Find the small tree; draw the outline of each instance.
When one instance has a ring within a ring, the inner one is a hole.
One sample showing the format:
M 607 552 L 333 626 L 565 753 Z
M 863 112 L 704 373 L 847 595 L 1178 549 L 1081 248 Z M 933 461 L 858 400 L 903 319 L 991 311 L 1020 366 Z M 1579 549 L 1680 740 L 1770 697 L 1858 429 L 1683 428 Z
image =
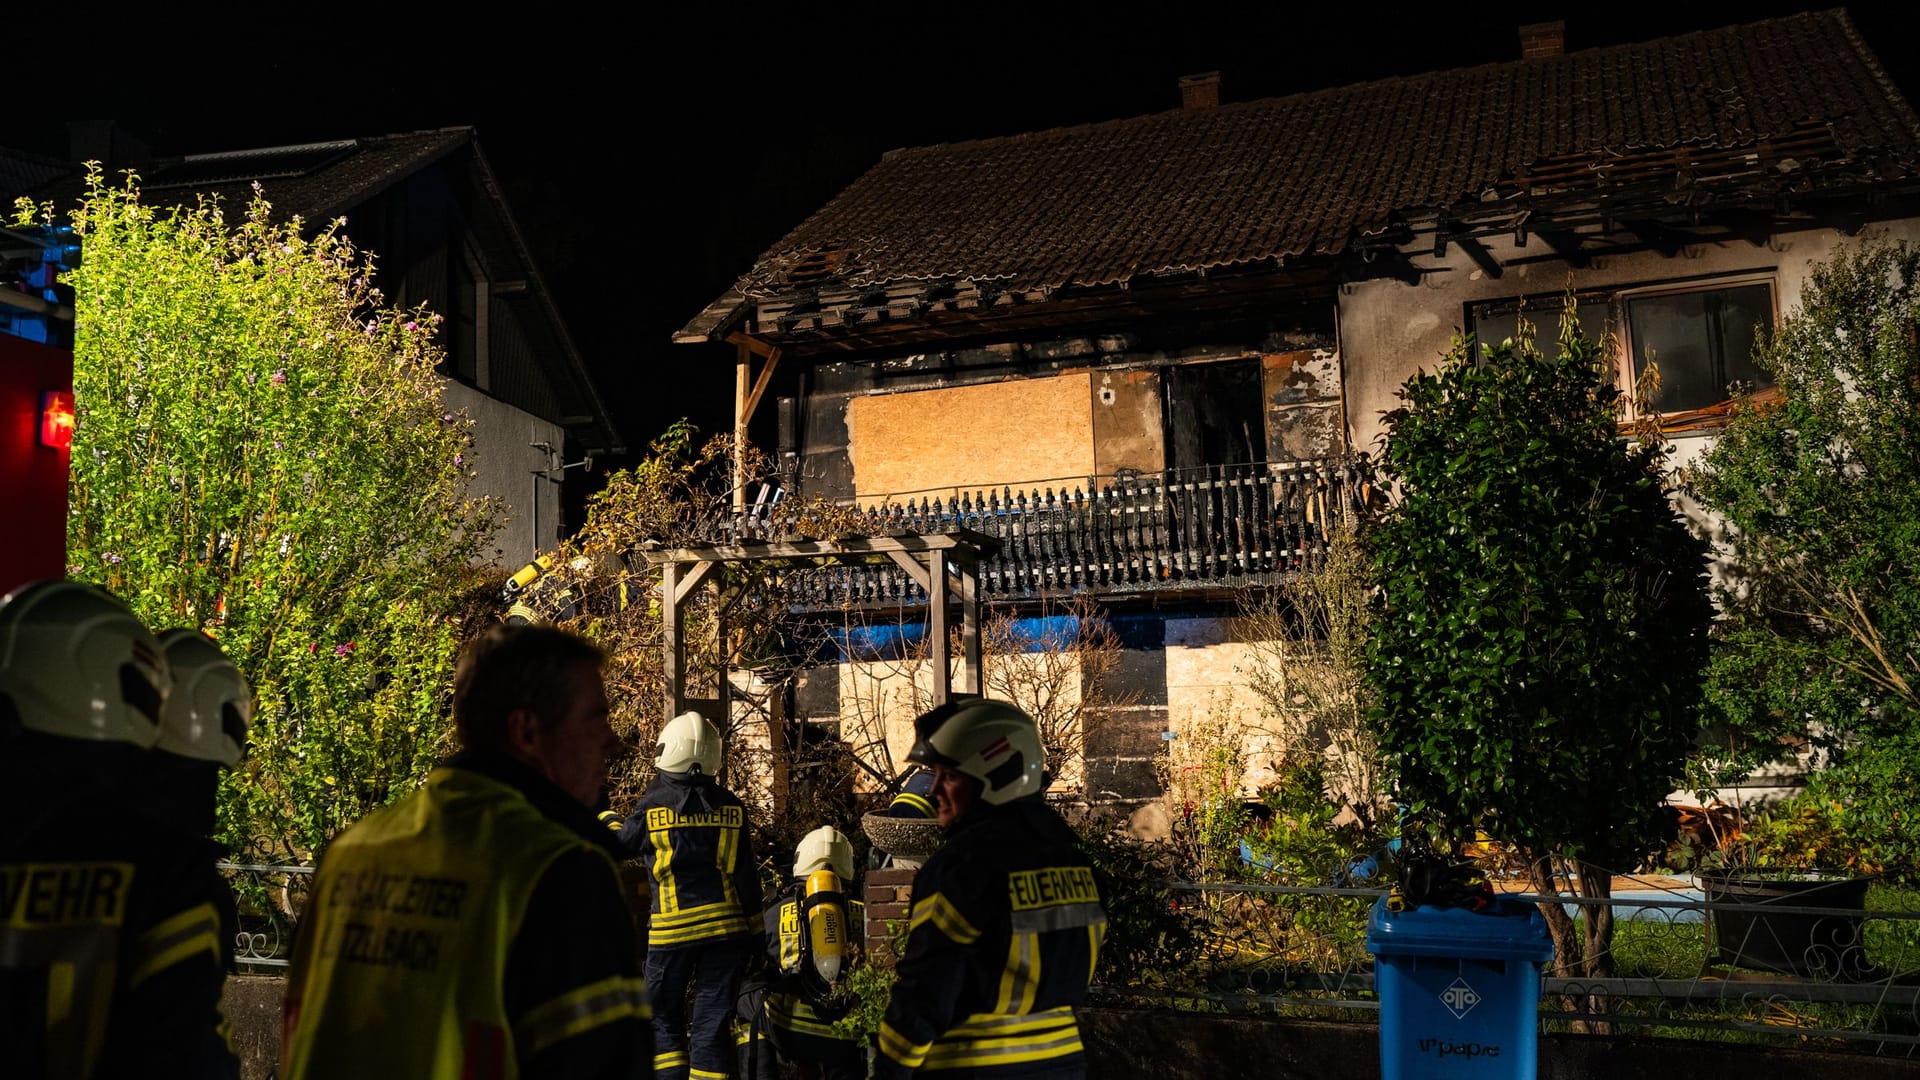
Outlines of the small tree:
M 1813 776 L 1811 797 L 1844 805 L 1850 831 L 1869 847 L 1865 861 L 1912 876 L 1920 866 L 1920 826 L 1912 809 L 1920 800 L 1920 740 L 1913 735 L 1920 717 L 1920 453 L 1920 251 L 1905 243 L 1872 242 L 1842 249 L 1812 272 L 1799 303 L 1755 358 L 1774 379 L 1779 394 L 1740 399 L 1729 425 L 1689 479 L 1701 502 L 1730 525 L 1730 573 L 1708 678 L 1708 715 L 1728 753 L 1724 780 L 1810 736 L 1832 767 Z
M 1276 589 L 1248 593 L 1241 598 L 1241 620 L 1251 653 L 1245 672 L 1246 684 L 1261 702 L 1267 720 L 1291 760 L 1316 759 L 1330 797 L 1349 808 L 1365 831 L 1380 827 L 1379 813 L 1388 804 L 1378 743 L 1368 709 L 1366 649 L 1371 570 L 1354 527 L 1343 523 L 1331 534 L 1326 562 L 1317 573 L 1299 575 Z
M 1601 348 L 1580 336 L 1571 305 L 1561 321 L 1559 357 L 1547 359 L 1529 338 L 1490 347 L 1484 364 L 1472 361 L 1469 341 L 1459 340 L 1435 374 L 1416 374 L 1402 389 L 1404 406 L 1389 414 L 1383 466 L 1397 501 L 1369 541 L 1380 591 L 1367 652 L 1379 739 L 1408 817 L 1457 845 L 1480 828 L 1526 854 L 1538 892 L 1558 892 L 1553 859 L 1572 861 L 1583 897 L 1607 897 L 1612 868 L 1633 864 L 1656 840 L 1663 798 L 1679 776 L 1694 735 L 1708 620 L 1704 549 L 1667 498 L 1656 444 L 1623 445 L 1617 422 L 1618 394 L 1603 371 Z M 1544 905 L 1563 974 L 1604 975 L 1610 968 L 1611 918 L 1603 905 L 1588 912 L 1583 943 L 1559 904 Z
M 466 497 L 468 422 L 440 406 L 436 315 L 383 308 L 370 263 L 332 223 L 311 236 L 298 219 L 278 223 L 259 194 L 235 224 L 215 201 L 168 211 L 143 203 L 135 178 L 111 188 L 93 168 L 84 199 L 70 217 L 83 245 L 83 264 L 69 276 L 76 298 L 75 394 L 78 417 L 71 461 L 70 576 L 106 585 L 154 628 L 199 627 L 214 635 L 251 682 L 259 702 L 248 762 L 226 780 L 221 837 L 249 860 L 307 859 L 347 823 L 413 788 L 431 765 L 445 735 L 450 677 L 459 635 L 453 617 L 492 525 L 490 506 Z M 52 210 L 22 204 L 21 216 L 51 219 Z

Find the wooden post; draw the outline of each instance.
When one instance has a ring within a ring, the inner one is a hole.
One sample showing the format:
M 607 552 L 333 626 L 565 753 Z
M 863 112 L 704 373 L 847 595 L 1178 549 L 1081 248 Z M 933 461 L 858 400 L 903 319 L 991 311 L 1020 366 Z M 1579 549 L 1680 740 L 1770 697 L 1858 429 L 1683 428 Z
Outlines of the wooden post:
M 935 707 L 949 703 L 952 695 L 948 632 L 950 594 L 947 576 L 947 551 L 942 548 L 926 552 L 928 574 L 927 591 L 929 600 L 928 633 L 931 639 L 931 656 L 934 669 L 934 703 Z
M 684 681 L 685 673 L 684 611 L 679 602 L 679 563 L 666 562 L 662 564 L 662 611 L 665 669 L 663 673 L 668 691 L 665 697 L 666 720 L 670 720 L 684 711 L 686 698 Z
M 734 456 L 732 482 L 733 490 L 733 510 L 736 515 L 744 514 L 745 506 L 745 479 L 744 458 L 747 444 L 748 404 L 751 382 L 750 362 L 752 353 L 747 344 L 737 344 L 736 365 L 736 381 L 734 405 Z
M 979 591 L 979 557 L 976 548 L 955 548 L 956 561 L 960 576 L 962 615 L 963 670 L 963 692 L 979 695 L 984 693 L 982 658 L 981 602 Z

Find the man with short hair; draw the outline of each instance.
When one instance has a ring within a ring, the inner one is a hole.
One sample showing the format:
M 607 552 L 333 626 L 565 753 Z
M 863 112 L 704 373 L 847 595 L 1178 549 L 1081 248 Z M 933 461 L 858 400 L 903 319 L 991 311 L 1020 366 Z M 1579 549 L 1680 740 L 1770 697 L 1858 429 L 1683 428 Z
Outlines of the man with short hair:
M 453 708 L 463 752 L 432 772 L 421 790 L 353 825 L 326 852 L 295 948 L 286 1002 L 282 1076 L 288 1079 L 366 1075 L 429 1077 L 639 1076 L 651 1058 L 649 1021 L 632 920 L 619 892 L 614 836 L 594 815 L 610 754 L 620 745 L 609 724 L 600 650 L 582 638 L 549 627 L 497 627 L 467 646 L 455 674 Z
M 908 938 L 878 1036 L 877 1080 L 916 1075 L 972 1080 L 1081 1080 L 1085 1075 L 1084 1053 L 1073 1009 L 1084 1001 L 1107 922 L 1092 870 L 1065 821 L 1043 801 L 1046 783 L 1042 745 L 1034 719 L 1011 704 L 967 694 L 917 717 L 909 760 L 932 768 L 932 800 L 946 839 L 918 871 L 913 884 Z

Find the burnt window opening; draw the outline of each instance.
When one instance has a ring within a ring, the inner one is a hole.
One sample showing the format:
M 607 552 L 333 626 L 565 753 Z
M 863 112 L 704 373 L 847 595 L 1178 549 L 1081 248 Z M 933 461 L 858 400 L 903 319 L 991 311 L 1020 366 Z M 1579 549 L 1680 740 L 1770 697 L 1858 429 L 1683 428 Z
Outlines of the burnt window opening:
M 1163 370 L 1163 412 L 1167 468 L 1175 471 L 1214 466 L 1265 462 L 1267 454 L 1262 369 L 1258 360 L 1248 360 L 1175 366 Z

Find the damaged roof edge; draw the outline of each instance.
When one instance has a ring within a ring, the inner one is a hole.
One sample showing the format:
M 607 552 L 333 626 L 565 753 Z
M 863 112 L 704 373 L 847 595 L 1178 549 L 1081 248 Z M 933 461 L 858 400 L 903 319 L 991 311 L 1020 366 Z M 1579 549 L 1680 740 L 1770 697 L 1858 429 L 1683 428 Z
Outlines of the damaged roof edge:
M 673 333 L 671 340 L 673 344 L 693 344 L 723 340 L 746 315 L 752 304 L 746 295 L 744 278 L 711 303 L 683 327 Z

